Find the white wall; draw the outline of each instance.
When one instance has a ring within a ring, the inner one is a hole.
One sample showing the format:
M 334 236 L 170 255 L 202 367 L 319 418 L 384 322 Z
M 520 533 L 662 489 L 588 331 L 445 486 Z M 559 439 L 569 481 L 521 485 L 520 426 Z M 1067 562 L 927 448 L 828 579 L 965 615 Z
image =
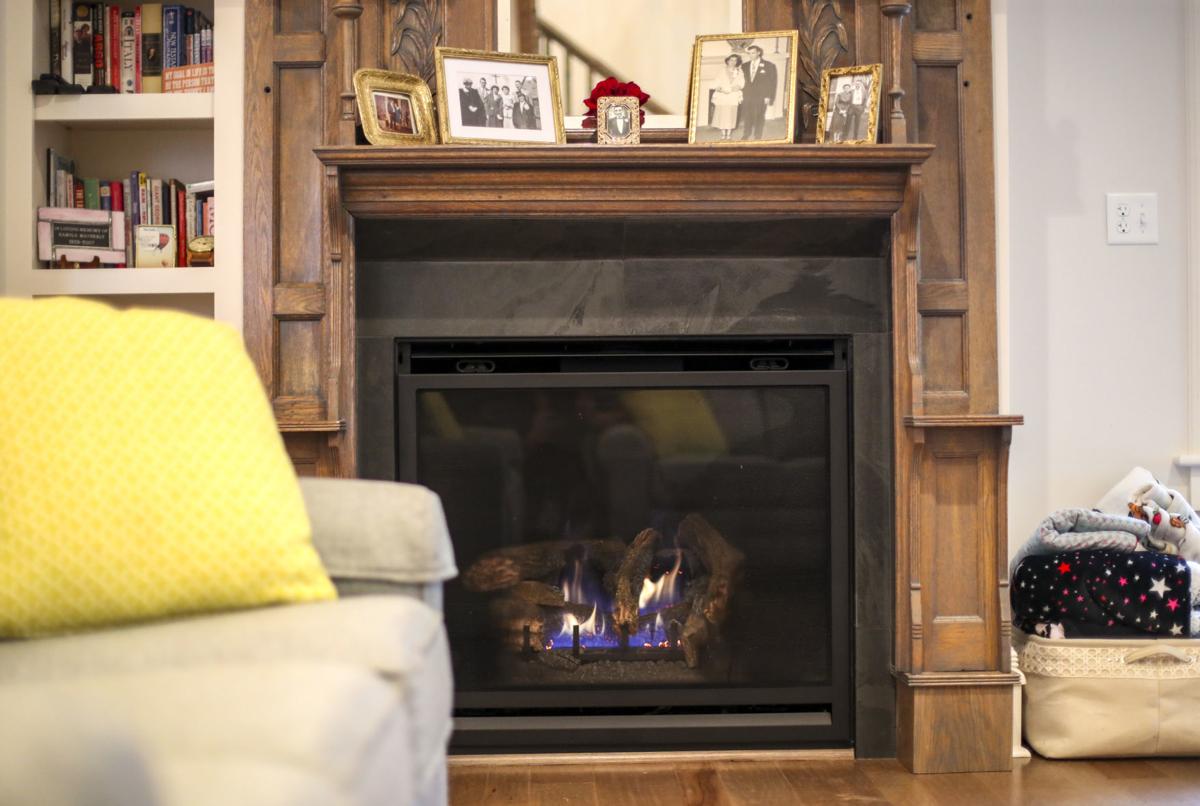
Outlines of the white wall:
M 998 82 L 1007 83 L 1008 129 L 997 131 L 1002 167 L 1007 148 L 1010 411 L 1026 415 L 1026 425 L 1014 431 L 1009 477 L 1010 548 L 1022 542 L 1041 518 L 1059 506 L 1090 506 L 1131 467 L 1140 463 L 1176 487 L 1182 480 L 1171 459 L 1187 450 L 1187 294 L 1184 163 L 1185 151 L 1183 4 L 1195 0 L 1009 0 L 997 4 L 1007 23 L 1007 51 L 997 55 Z M 1161 243 L 1151 246 L 1108 246 L 1105 242 L 1105 192 L 1158 192 Z

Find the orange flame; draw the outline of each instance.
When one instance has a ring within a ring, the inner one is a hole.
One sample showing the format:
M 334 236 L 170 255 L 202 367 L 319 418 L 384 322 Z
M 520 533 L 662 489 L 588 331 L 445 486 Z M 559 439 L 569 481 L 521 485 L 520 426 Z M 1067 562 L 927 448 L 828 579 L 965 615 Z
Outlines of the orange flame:
M 663 608 L 675 604 L 680 598 L 681 577 L 683 553 L 681 549 L 675 549 L 676 557 L 674 566 L 660 577 L 657 581 L 651 580 L 649 576 L 644 579 L 642 589 L 639 596 L 639 613 Z

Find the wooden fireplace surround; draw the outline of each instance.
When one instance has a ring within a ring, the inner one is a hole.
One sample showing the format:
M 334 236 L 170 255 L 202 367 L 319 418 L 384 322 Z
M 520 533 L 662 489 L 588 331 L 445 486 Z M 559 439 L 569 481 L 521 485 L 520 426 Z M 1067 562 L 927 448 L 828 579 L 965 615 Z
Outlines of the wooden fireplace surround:
M 893 105 L 887 131 L 932 145 L 724 147 L 658 143 L 634 147 L 424 147 L 399 149 L 355 146 L 352 74 L 358 66 L 386 66 L 428 76 L 434 44 L 487 48 L 494 38 L 492 0 L 325 0 L 319 3 L 247 0 L 245 339 L 272 399 L 289 451 L 301 473 L 354 476 L 356 455 L 354 223 L 357 218 L 702 216 L 872 217 L 890 220 L 895 542 L 893 665 L 896 683 L 897 753 L 903 763 L 917 773 L 1011 769 L 1011 697 L 1005 515 L 1008 444 L 1018 417 L 996 415 L 995 316 L 991 168 L 990 41 L 987 0 L 831 3 L 827 0 L 745 0 L 746 30 L 802 27 L 801 47 L 812 49 L 799 77 L 801 107 L 821 67 L 883 60 L 886 86 L 907 78 L 906 120 Z M 832 20 L 841 19 L 845 38 L 805 35 L 804 20 Z M 895 36 L 907 7 L 914 6 L 912 40 L 901 44 Z

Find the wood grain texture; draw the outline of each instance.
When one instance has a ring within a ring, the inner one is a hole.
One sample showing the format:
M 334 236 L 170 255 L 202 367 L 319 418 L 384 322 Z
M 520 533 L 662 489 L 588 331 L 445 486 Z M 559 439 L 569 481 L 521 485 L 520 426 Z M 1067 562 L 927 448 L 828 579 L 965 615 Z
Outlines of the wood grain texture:
M 1059 806 L 1176 806 L 1197 800 L 1200 760 L 1147 759 L 1102 761 L 1053 761 L 1035 758 L 1015 761 L 1012 774 L 974 773 L 951 775 L 912 775 L 895 760 L 859 761 L 747 761 L 729 775 L 721 763 L 697 761 L 672 764 L 651 760 L 622 767 L 568 767 L 581 791 L 597 792 L 596 806 L 695 806 L 699 804 L 727 804 L 741 806 L 769 806 L 847 803 L 881 806 L 1007 806 L 1014 804 L 1055 804 Z M 516 764 L 506 769 L 450 769 L 450 805 L 457 806 L 548 802 L 539 795 L 552 788 L 539 786 L 544 773 L 559 781 L 562 769 L 526 767 Z M 780 777 L 788 784 L 786 789 L 779 788 Z M 561 800 L 552 803 L 589 801 Z
M 1012 689 L 1008 686 L 987 685 L 981 686 L 968 685 L 931 687 L 911 687 L 901 682 L 897 687 L 897 708 L 899 731 L 897 746 L 899 759 L 906 768 L 915 773 L 934 773 L 1004 771 L 1011 769 L 1012 705 Z
M 987 0 L 917 0 L 906 18 L 895 78 L 903 88 L 908 137 L 934 146 L 712 148 L 681 145 L 678 131 L 653 134 L 657 142 L 630 149 L 607 149 L 581 144 L 552 148 L 356 148 L 345 81 L 355 68 L 405 65 L 423 74 L 433 44 L 490 50 L 495 42 L 495 0 L 339 0 L 307 5 L 293 0 L 248 0 L 246 56 L 245 337 L 284 431 L 289 451 L 301 472 L 351 476 L 355 469 L 355 217 L 520 216 L 566 217 L 759 215 L 873 217 L 891 219 L 896 548 L 895 666 L 913 691 L 949 691 L 957 697 L 911 700 L 902 732 L 940 707 L 962 723 L 994 717 L 983 677 L 925 685 L 929 673 L 996 675 L 1008 671 L 1007 630 L 999 621 L 1005 591 L 1002 554 L 1008 437 L 1017 419 L 996 418 L 995 310 L 989 5 Z M 743 1 L 747 29 L 806 28 L 812 65 L 895 61 L 880 0 Z M 749 782 L 742 768 L 712 769 L 673 777 L 694 802 L 735 802 L 777 789 L 781 778 Z M 552 781 L 537 789 L 520 775 L 476 780 L 497 803 L 573 797 Z M 996 769 L 999 745 L 951 755 L 949 763 Z M 972 573 L 948 580 L 950 559 L 971 564 Z M 928 512 L 944 515 L 947 524 L 935 529 Z M 937 767 L 915 746 L 908 755 Z M 399 20 L 404 45 L 392 53 Z

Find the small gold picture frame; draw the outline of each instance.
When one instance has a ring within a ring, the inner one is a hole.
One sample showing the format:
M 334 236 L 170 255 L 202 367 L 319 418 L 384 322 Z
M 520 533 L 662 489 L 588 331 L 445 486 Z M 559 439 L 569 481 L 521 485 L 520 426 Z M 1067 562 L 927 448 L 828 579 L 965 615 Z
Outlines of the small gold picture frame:
M 796 30 L 769 31 L 697 36 L 694 44 L 689 97 L 688 142 L 694 144 L 729 145 L 780 144 L 793 142 L 795 132 L 796 62 L 799 34 Z
M 640 104 L 637 97 L 629 96 L 602 96 L 597 101 L 597 143 L 611 145 L 628 145 L 640 143 Z
M 433 104 L 430 90 L 424 81 L 416 76 L 375 69 L 359 69 L 353 78 L 358 109 L 365 137 L 372 145 L 411 145 L 432 144 L 437 142 L 432 113 Z
M 557 58 L 553 56 L 503 53 L 439 47 L 435 49 L 438 121 L 442 142 L 449 144 L 549 145 L 566 143 Z
M 853 145 L 877 143 L 879 118 L 882 64 L 870 64 L 823 70 L 822 83 L 817 122 L 816 143 Z

